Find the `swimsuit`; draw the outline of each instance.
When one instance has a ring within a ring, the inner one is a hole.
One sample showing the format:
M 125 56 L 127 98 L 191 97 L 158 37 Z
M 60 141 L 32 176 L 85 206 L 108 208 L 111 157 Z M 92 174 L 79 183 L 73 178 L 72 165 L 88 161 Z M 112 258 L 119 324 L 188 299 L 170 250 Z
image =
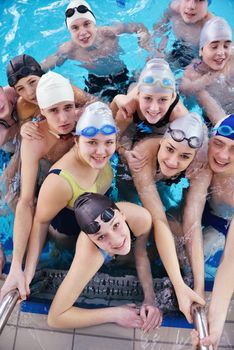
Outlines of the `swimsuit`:
M 110 163 L 107 163 L 105 167 L 101 170 L 94 184 L 89 188 L 85 189 L 80 186 L 75 179 L 68 171 L 59 169 L 52 169 L 48 174 L 48 175 L 52 173 L 65 178 L 71 187 L 72 191 L 72 197 L 67 204 L 67 207 L 63 208 L 55 217 L 51 222 L 51 226 L 56 230 L 61 233 L 68 235 L 79 235 L 80 229 L 75 218 L 73 208 L 75 200 L 82 194 L 86 192 L 100 193 L 106 183 L 110 183 L 112 179 L 113 175 L 112 169 Z
M 225 238 L 227 235 L 232 217 L 234 213 L 234 208 L 226 204 L 220 204 L 220 206 L 217 206 L 212 208 L 211 204 L 207 200 L 203 214 L 202 220 L 202 224 L 206 227 L 211 226 L 217 230 L 218 231 L 224 234 Z
M 125 67 L 122 71 L 118 73 L 101 76 L 91 73 L 88 74 L 88 79 L 85 79 L 85 83 L 87 87 L 84 91 L 88 91 L 91 94 L 98 94 L 99 97 L 106 98 L 107 101 L 111 102 L 116 95 L 119 94 L 123 94 L 127 93 L 127 91 L 129 84 L 128 69 Z

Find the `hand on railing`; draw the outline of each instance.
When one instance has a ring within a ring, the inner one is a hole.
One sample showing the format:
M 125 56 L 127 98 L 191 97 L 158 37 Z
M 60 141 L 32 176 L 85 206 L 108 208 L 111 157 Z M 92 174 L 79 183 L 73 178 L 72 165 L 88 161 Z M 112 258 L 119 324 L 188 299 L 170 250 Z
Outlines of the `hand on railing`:
M 191 311 L 193 319 L 193 323 L 196 330 L 196 333 L 194 330 L 192 333 L 192 337 L 193 349 L 200 350 L 214 350 L 214 348 L 212 345 L 208 346 L 203 345 L 199 342 L 199 338 L 202 339 L 208 336 L 208 324 L 206 315 L 204 307 L 196 303 L 193 303 L 191 307 Z
M 19 294 L 20 296 L 18 289 L 13 289 L 15 290 L 12 290 L 5 295 L 0 305 L 0 334 L 1 334 L 3 329 L 7 322 L 19 298 Z

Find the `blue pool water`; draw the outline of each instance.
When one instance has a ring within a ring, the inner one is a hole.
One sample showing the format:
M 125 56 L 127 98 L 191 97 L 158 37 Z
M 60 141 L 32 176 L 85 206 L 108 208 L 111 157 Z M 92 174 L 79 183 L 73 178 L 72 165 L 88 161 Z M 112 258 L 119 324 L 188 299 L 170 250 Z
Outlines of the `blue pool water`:
M 7 83 L 5 72 L 8 61 L 15 56 L 26 52 L 28 54 L 36 58 L 39 62 L 49 55 L 55 52 L 60 44 L 71 39 L 64 23 L 64 12 L 68 2 L 67 0 L 54 1 L 48 0 L 1 0 L 0 5 L 0 37 L 1 47 L 0 64 L 1 68 L 0 85 L 6 85 Z M 96 16 L 98 25 L 108 25 L 117 21 L 132 22 L 143 22 L 151 32 L 153 25 L 162 15 L 170 2 L 166 0 L 114 0 L 98 1 L 90 0 L 89 2 Z M 146 52 L 138 47 L 137 39 L 133 40 L 131 35 L 121 35 L 120 44 L 122 48 L 121 57 L 126 64 L 131 73 L 143 67 L 147 56 Z M 62 66 L 55 69 L 58 72 L 69 78 L 75 84 L 84 88 L 84 77 L 87 76 L 87 71 L 81 67 L 77 62 L 71 61 L 66 61 Z M 12 245 L 12 239 L 13 215 L 8 211 L 6 216 L 4 212 L 0 212 L 0 240 L 4 243 L 9 262 Z M 234 1 L 228 0 L 213 0 L 210 8 L 215 14 L 227 18 L 234 31 Z M 6 165 L 10 156 L 0 151 L 0 168 Z M 57 252 L 53 251 L 55 260 L 60 260 L 60 256 L 56 256 Z M 170 41 L 173 42 L 173 35 L 170 35 Z M 175 72 L 178 76 L 182 72 Z M 65 266 L 68 262 L 64 261 Z

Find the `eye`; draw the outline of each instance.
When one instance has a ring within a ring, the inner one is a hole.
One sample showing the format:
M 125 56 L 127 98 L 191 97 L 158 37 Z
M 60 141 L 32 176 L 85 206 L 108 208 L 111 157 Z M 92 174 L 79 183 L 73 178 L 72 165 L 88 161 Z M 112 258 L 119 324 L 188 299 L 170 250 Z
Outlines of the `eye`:
M 64 110 L 67 111 L 71 110 L 73 107 L 72 105 L 67 105 L 69 106 L 65 106 Z
M 184 154 L 184 156 L 182 153 L 181 157 L 183 160 L 187 160 L 190 159 L 190 156 Z
M 168 101 L 168 99 L 166 98 L 160 98 L 159 101 L 160 103 L 164 103 Z
M 114 222 L 113 229 L 113 230 L 117 230 L 120 225 L 119 221 L 118 223 L 117 221 L 115 224 Z
M 223 143 L 218 140 L 214 140 L 213 143 L 216 147 L 221 148 L 223 147 Z
M 174 149 L 172 147 L 168 146 L 166 146 L 166 149 L 169 153 L 173 153 L 174 151 Z
M 145 101 L 150 102 L 152 101 L 152 98 L 149 96 L 145 96 L 144 99 Z
M 93 140 L 89 140 L 87 143 L 91 145 L 96 145 L 97 143 L 97 142 Z
M 108 140 L 107 142 L 106 140 L 106 145 L 110 146 L 116 143 L 115 142 L 114 140 Z
M 22 87 L 18 87 L 20 88 L 16 88 L 16 92 L 22 92 L 24 88 Z
M 103 241 L 105 239 L 105 235 L 101 235 L 96 239 L 99 241 Z
M 31 85 L 34 85 L 37 81 L 36 80 L 32 80 L 28 83 Z
M 87 21 L 84 23 L 84 27 L 88 27 L 89 26 L 91 22 Z
M 53 108 L 48 111 L 51 113 L 57 113 L 57 109 L 55 108 Z

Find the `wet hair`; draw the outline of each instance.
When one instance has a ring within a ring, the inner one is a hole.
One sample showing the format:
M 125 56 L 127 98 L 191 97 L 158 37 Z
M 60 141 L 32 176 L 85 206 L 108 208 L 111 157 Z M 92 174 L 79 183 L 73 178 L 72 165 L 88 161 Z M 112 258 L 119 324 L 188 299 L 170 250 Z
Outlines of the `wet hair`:
M 28 55 L 24 54 L 17 56 L 10 60 L 7 66 L 7 73 L 8 85 L 12 87 L 16 85 L 19 80 L 23 78 L 28 76 L 33 75 L 40 77 L 45 73 L 41 68 L 40 64 L 32 57 Z
M 75 202 L 74 205 L 74 209 L 76 220 L 82 231 L 86 232 L 86 227 L 92 222 L 100 215 L 101 215 L 104 210 L 110 208 L 119 210 L 119 209 L 112 200 L 108 197 L 100 194 L 88 192 L 86 192 L 80 196 Z

